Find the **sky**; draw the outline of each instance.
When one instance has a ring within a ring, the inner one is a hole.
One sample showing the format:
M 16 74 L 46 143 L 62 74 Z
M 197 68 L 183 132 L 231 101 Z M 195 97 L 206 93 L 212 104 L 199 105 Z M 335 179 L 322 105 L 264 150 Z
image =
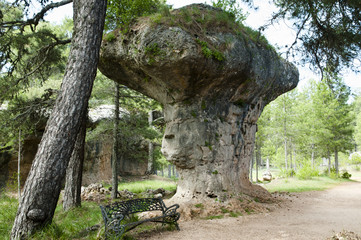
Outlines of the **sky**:
M 279 24 L 271 26 L 262 33 L 273 46 L 279 46 L 282 52 L 282 47 L 291 45 L 294 42 L 295 32 L 290 22 L 282 21 Z M 249 13 L 245 24 L 255 29 L 263 25 L 270 17 L 275 8 L 273 5 L 269 4 L 269 1 L 263 0 L 254 0 L 255 5 L 259 7 L 257 11 L 250 9 L 245 5 L 240 5 Z M 348 86 L 350 86 L 353 92 L 361 91 L 361 75 L 353 73 L 348 70 L 344 71 L 343 78 Z M 65 16 L 72 17 L 72 8 L 69 4 L 60 8 L 49 14 L 46 20 L 53 21 L 60 23 Z M 300 81 L 299 86 L 305 85 L 309 79 L 319 80 L 321 76 L 310 70 L 308 66 L 305 67 L 297 66 L 300 73 Z M 167 0 L 167 4 L 172 5 L 174 9 L 193 3 L 206 3 L 210 5 L 212 4 L 212 0 Z

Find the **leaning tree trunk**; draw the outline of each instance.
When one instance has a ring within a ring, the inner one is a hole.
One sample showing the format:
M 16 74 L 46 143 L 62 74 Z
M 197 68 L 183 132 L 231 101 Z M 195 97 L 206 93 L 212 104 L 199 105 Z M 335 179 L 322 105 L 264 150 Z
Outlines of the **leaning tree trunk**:
M 119 111 L 120 113 L 119 105 L 120 95 L 119 84 L 115 82 L 114 81 L 115 87 L 115 93 L 114 102 L 115 106 L 114 113 L 114 119 L 113 140 L 113 148 L 112 163 L 111 167 L 112 171 L 112 189 L 111 196 L 112 194 L 112 199 L 116 199 L 117 198 L 118 190 L 118 179 L 119 151 Z
M 63 200 L 63 207 L 64 211 L 68 211 L 72 208 L 81 206 L 81 194 L 82 174 L 84 158 L 85 143 L 86 131 L 86 127 L 87 113 L 83 117 L 81 125 L 76 141 L 73 152 L 68 165 L 66 172 L 65 188 Z
M 74 12 L 74 30 L 71 48 L 66 71 L 61 88 L 61 92 L 58 97 L 51 115 L 48 121 L 47 126 L 24 187 L 23 193 L 13 227 L 11 234 L 11 239 L 25 239 L 37 229 L 51 223 L 57 203 L 68 163 L 71 156 L 80 127 L 82 118 L 86 112 L 88 102 L 91 92 L 93 83 L 96 73 L 100 46 L 104 24 L 106 5 L 106 1 L 102 0 L 74 0 L 73 4 Z

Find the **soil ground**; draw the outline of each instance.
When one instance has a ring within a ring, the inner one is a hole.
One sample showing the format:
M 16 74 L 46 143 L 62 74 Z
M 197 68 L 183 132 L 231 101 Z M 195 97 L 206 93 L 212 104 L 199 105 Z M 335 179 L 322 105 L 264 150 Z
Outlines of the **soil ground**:
M 357 181 L 345 183 L 324 191 L 316 191 L 291 194 L 280 207 L 275 209 L 271 212 L 240 216 L 236 218 L 228 217 L 222 219 L 204 220 L 200 219 L 188 221 L 179 221 L 181 231 L 167 231 L 155 232 L 141 238 L 142 239 L 161 240 L 188 240 L 193 239 L 200 240 L 204 239 L 211 240 L 281 240 L 285 239 L 290 240 L 324 240 L 331 237 L 336 233 L 346 230 L 354 232 L 361 236 L 361 179 Z

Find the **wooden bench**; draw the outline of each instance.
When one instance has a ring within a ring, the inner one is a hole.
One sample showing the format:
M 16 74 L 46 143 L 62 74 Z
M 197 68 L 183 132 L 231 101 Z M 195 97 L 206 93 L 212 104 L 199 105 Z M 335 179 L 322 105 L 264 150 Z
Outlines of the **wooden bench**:
M 123 234 L 146 222 L 158 222 L 164 224 L 174 224 L 178 230 L 180 230 L 177 222 L 181 214 L 175 211 L 179 206 L 177 203 L 167 208 L 161 198 L 142 198 L 140 199 L 136 199 L 114 203 L 110 205 L 104 206 L 100 206 L 101 211 L 105 224 L 105 235 L 106 239 L 120 239 Z M 140 220 L 134 221 L 129 221 L 133 214 L 143 212 L 147 212 L 150 211 L 160 211 L 161 215 Z

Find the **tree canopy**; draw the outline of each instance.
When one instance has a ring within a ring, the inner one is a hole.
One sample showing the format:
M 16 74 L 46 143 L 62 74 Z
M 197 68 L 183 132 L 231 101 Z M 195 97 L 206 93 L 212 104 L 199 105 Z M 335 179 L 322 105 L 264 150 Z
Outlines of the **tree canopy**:
M 303 56 L 301 61 L 310 63 L 321 71 L 322 75 L 327 75 L 332 76 L 337 73 L 344 67 L 348 67 L 356 71 L 360 71 L 361 29 L 361 2 L 357 0 L 342 1 L 344 0 L 321 0 L 317 1 L 303 0 L 274 0 L 273 3 L 278 7 L 278 11 L 273 14 L 270 24 L 283 19 L 290 19 L 296 30 L 296 35 L 294 43 L 289 48 L 290 55 L 299 53 Z M 252 3 L 252 0 L 244 0 L 245 2 Z

